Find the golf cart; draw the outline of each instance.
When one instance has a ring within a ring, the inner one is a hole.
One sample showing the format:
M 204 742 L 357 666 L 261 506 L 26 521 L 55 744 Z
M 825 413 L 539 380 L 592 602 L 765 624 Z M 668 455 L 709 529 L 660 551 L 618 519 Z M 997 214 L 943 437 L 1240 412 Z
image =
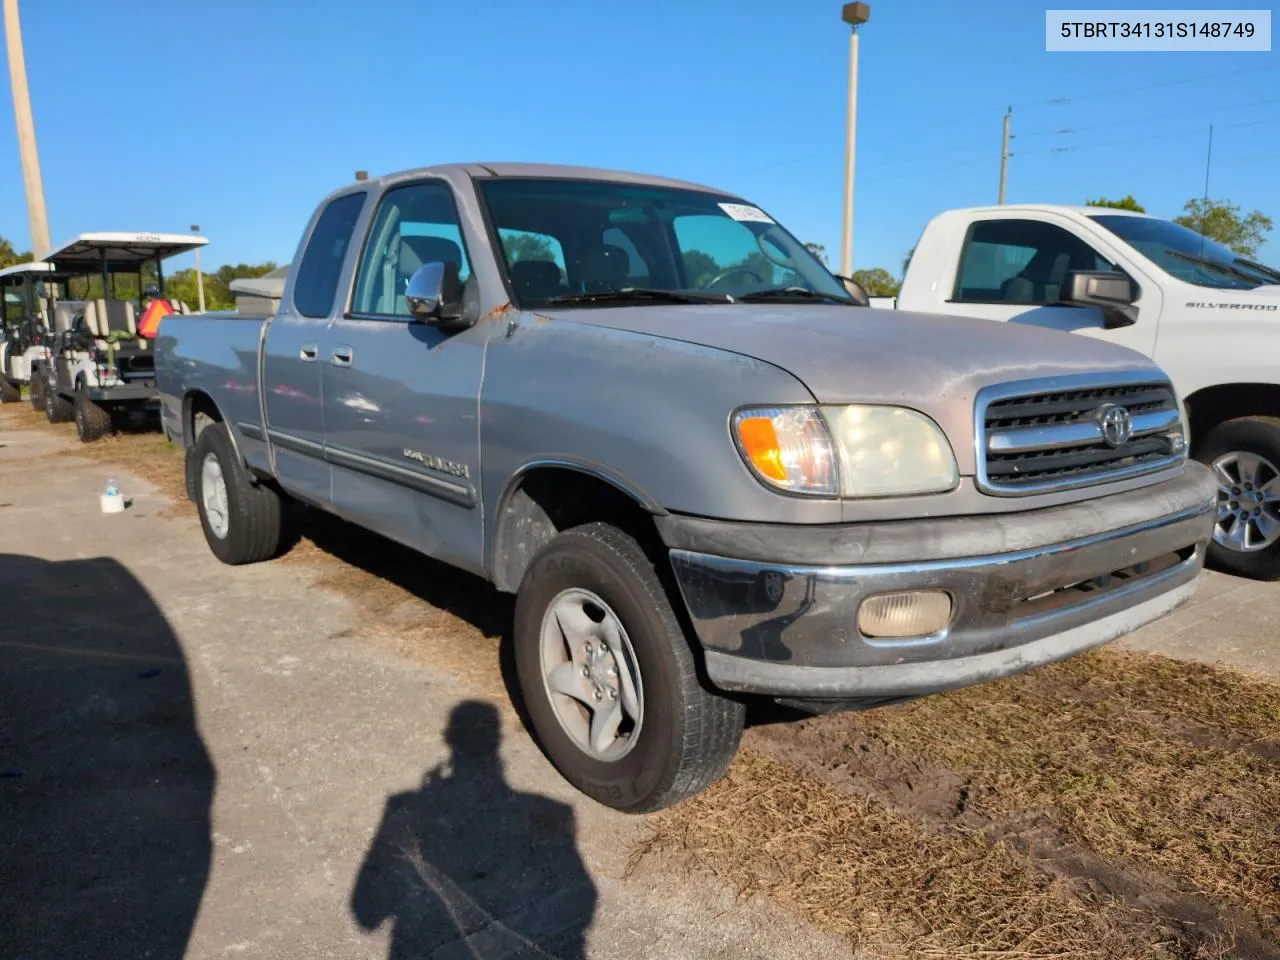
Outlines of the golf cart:
M 55 309 L 51 313 L 50 355 L 35 366 L 43 376 L 39 386 L 48 420 L 60 422 L 74 418 L 79 438 L 87 443 L 113 431 L 119 419 L 144 420 L 159 417 L 153 348 L 157 322 L 148 328 L 144 290 L 169 313 L 190 313 L 185 303 L 165 299 L 162 260 L 208 244 L 206 238 L 187 234 L 84 233 L 43 257 L 57 275 L 66 276 L 69 293 L 75 278 L 83 278 L 85 297 L 78 310 Z M 136 274 L 139 301 L 118 298 L 119 277 Z M 102 296 L 93 300 L 89 291 L 90 277 L 100 277 Z M 144 289 L 144 267 L 154 262 L 155 283 Z
M 3 310 L 0 314 L 0 403 L 19 402 L 21 388 L 30 381 L 33 362 L 47 357 L 47 319 L 45 281 L 53 275 L 53 265 L 43 262 L 31 262 L 0 269 L 0 295 L 3 299 Z

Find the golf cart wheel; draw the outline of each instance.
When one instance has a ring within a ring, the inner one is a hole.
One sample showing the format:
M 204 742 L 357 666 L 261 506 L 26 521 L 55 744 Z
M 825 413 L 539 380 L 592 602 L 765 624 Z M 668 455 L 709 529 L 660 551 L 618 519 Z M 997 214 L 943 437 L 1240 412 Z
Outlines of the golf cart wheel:
M 21 389 L 19 385 L 14 383 L 5 377 L 0 377 L 0 402 L 5 403 L 16 403 L 21 401 Z
M 44 399 L 44 409 L 49 423 L 61 423 L 70 421 L 74 416 L 74 404 L 61 396 L 58 392 L 55 384 L 46 383 L 42 391 Z
M 253 563 L 273 558 L 279 550 L 282 530 L 281 501 L 278 493 L 252 476 L 240 461 L 224 424 L 215 422 L 202 430 L 191 454 L 195 462 L 196 502 L 205 536 L 211 550 L 223 562 L 230 565 Z
M 86 443 L 95 441 L 113 432 L 114 426 L 110 413 L 100 405 L 90 399 L 83 389 L 75 394 L 74 411 L 77 434 L 80 440 Z
M 1194 452 L 1197 459 L 1212 468 L 1219 486 L 1216 521 L 1206 560 L 1216 569 L 1259 580 L 1280 580 L 1280 418 L 1247 417 L 1227 421 L 1209 430 Z
M 29 399 L 31 404 L 32 410 L 38 413 L 44 411 L 44 392 L 45 384 L 43 376 L 38 373 L 33 373 L 29 385 Z
M 515 612 L 514 647 L 517 676 L 533 731 L 546 756 L 575 787 L 606 805 L 628 812 L 647 812 L 670 806 L 705 789 L 722 775 L 736 751 L 746 715 L 743 704 L 718 695 L 700 685 L 693 652 L 653 563 L 634 539 L 611 525 L 596 522 L 559 534 L 534 557 L 519 587 Z

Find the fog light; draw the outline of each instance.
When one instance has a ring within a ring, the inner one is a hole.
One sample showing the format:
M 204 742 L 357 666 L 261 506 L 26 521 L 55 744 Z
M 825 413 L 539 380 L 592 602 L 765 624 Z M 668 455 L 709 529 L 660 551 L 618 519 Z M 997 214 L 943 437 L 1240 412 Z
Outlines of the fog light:
M 863 635 L 872 638 L 903 638 L 928 636 L 942 631 L 950 621 L 952 612 L 952 598 L 945 591 L 908 591 L 884 594 L 867 598 L 861 605 L 858 616 L 858 627 Z

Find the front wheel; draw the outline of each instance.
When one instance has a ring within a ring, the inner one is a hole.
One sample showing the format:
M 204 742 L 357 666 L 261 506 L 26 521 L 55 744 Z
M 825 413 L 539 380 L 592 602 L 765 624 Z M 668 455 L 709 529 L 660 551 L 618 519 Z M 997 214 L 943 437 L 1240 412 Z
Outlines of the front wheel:
M 32 410 L 38 413 L 43 411 L 45 402 L 44 396 L 45 384 L 43 375 L 38 372 L 33 372 L 29 385 L 29 399 L 31 404 Z
M 1228 421 L 1210 429 L 1195 451 L 1196 458 L 1212 468 L 1219 486 L 1216 521 L 1207 557 L 1209 564 L 1221 570 L 1260 580 L 1280 580 L 1280 418 L 1246 417 Z
M 744 722 L 745 706 L 704 688 L 699 682 L 694 655 L 652 561 L 633 538 L 608 524 L 594 523 L 559 534 L 532 559 L 517 595 L 514 636 L 516 672 L 534 733 L 548 758 L 575 787 L 605 804 L 629 812 L 657 811 L 697 793 L 720 777 L 735 754 Z
M 110 413 L 100 405 L 90 399 L 83 389 L 75 393 L 74 412 L 77 434 L 80 440 L 86 443 L 95 441 L 113 432 L 114 428 Z

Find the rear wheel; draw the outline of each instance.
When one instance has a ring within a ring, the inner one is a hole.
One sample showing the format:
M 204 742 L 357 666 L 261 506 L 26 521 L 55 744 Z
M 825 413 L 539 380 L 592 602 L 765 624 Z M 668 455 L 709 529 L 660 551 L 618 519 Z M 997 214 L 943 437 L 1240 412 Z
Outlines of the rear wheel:
M 21 389 L 19 385 L 11 381 L 6 377 L 0 377 L 0 402 L 5 403 L 16 403 L 21 401 Z
M 45 384 L 43 375 L 34 371 L 29 386 L 29 398 L 33 411 L 41 413 L 44 409 L 44 392 Z
M 674 804 L 706 788 L 722 775 L 736 751 L 746 714 L 743 705 L 704 688 L 699 681 L 692 650 L 653 563 L 633 538 L 608 524 L 596 523 L 566 531 L 536 554 L 521 583 L 516 603 L 514 637 L 516 669 L 525 705 L 539 743 L 553 764 L 574 786 L 603 803 L 628 812 L 652 811 Z
M 45 413 L 50 423 L 60 423 L 70 421 L 74 416 L 74 405 L 59 394 L 55 383 L 50 382 L 45 384 L 43 391 Z
M 1280 580 L 1280 418 L 1248 417 L 1227 421 L 1211 429 L 1196 450 L 1196 458 L 1212 467 L 1219 486 L 1216 523 L 1207 558 L 1211 565 L 1227 572 L 1262 580 Z
M 203 428 L 194 449 L 196 501 L 206 539 L 213 553 L 224 563 L 235 565 L 257 562 L 276 556 L 281 542 L 281 501 L 278 493 L 252 476 L 241 463 L 224 424 L 216 423 Z
M 103 407 L 90 399 L 83 388 L 75 393 L 74 414 L 78 437 L 83 442 L 92 442 L 113 432 L 114 428 L 110 413 Z

